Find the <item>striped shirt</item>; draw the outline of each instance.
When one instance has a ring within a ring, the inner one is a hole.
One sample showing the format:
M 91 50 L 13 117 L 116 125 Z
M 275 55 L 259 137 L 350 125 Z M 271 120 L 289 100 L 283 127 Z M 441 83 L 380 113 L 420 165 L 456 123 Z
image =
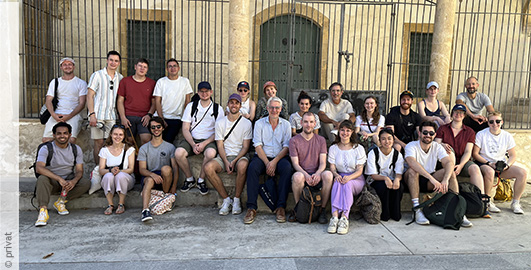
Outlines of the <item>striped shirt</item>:
M 97 71 L 92 74 L 89 81 L 88 88 L 89 88 L 95 91 L 94 104 L 94 109 L 95 115 L 98 120 L 116 120 L 117 118 L 115 107 L 116 101 L 116 96 L 118 91 L 119 83 L 123 76 L 115 70 L 114 80 L 110 76 L 107 72 L 106 68 L 102 69 Z M 111 84 L 110 82 L 114 82 Z

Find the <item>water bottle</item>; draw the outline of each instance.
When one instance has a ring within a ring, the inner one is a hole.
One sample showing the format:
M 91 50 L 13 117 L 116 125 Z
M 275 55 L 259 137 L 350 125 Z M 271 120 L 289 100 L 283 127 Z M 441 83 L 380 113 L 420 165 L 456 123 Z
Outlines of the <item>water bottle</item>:
M 63 189 L 60 194 L 60 198 L 63 202 L 66 201 L 67 192 L 66 189 Z

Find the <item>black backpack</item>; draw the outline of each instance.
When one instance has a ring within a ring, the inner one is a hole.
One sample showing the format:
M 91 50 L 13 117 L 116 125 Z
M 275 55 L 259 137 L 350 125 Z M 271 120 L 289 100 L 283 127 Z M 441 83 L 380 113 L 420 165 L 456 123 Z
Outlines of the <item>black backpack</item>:
M 296 220 L 302 223 L 309 223 L 317 221 L 319 217 L 321 209 L 322 204 L 321 199 L 321 192 L 308 186 L 304 186 L 303 190 L 302 190 L 300 198 L 295 207 L 295 212 Z
M 476 186 L 470 183 L 466 182 L 459 182 L 459 194 L 465 199 L 466 203 L 466 216 L 472 218 L 483 217 L 487 209 L 487 205 L 490 200 L 490 197 L 481 193 L 481 190 Z
M 42 147 L 46 146 L 48 150 L 48 154 L 46 160 L 46 165 L 44 166 L 50 166 L 50 163 L 54 154 L 53 144 L 52 146 L 53 141 L 49 141 L 49 142 L 42 143 L 38 146 L 34 163 L 29 167 L 29 169 L 33 169 L 36 179 L 37 178 L 41 175 L 37 173 L 36 169 L 36 165 L 39 152 Z M 69 143 L 72 149 L 72 150 L 74 157 L 73 163 L 74 167 L 76 165 L 77 149 L 76 145 L 72 143 Z M 74 169 L 75 172 L 75 168 Z
M 415 211 L 421 208 L 427 219 L 433 224 L 439 225 L 446 229 L 451 229 L 458 230 L 461 226 L 466 210 L 466 201 L 462 196 L 450 190 L 446 194 L 438 193 L 432 198 L 415 207 L 412 208 L 414 214 L 413 216 L 413 220 L 406 225 L 408 225 L 414 222 L 415 218 Z
M 198 109 L 198 106 L 200 99 L 199 95 L 197 93 L 193 95 L 191 99 L 192 104 L 191 117 L 195 117 L 197 113 Z M 218 120 L 217 119 L 219 112 L 219 104 L 218 104 L 214 102 L 213 107 L 213 114 L 212 114 L 216 120 Z M 212 96 L 210 99 L 213 102 Z

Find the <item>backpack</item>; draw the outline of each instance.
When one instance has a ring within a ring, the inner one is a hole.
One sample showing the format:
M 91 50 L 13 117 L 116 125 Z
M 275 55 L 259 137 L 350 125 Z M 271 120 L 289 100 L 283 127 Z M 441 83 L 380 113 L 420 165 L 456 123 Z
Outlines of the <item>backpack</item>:
M 463 220 L 466 210 L 466 201 L 462 196 L 450 190 L 446 194 L 438 193 L 432 198 L 413 208 L 412 209 L 414 213 L 412 221 L 407 224 L 408 225 L 414 222 L 415 218 L 415 211 L 421 208 L 426 218 L 432 223 L 441 226 L 446 229 L 450 229 L 459 230 Z
M 311 224 L 312 220 L 314 223 L 319 217 L 321 209 L 322 204 L 321 199 L 321 191 L 313 189 L 308 186 L 304 186 L 303 190 L 302 190 L 300 198 L 295 207 L 295 212 L 296 220 L 302 223 L 307 223 Z
M 482 194 L 480 189 L 476 186 L 470 183 L 466 182 L 460 182 L 459 187 L 460 195 L 465 199 L 466 203 L 466 213 L 467 217 L 475 218 L 482 217 L 487 209 L 487 205 L 491 197 Z
M 356 199 L 354 203 L 358 207 L 361 214 L 364 219 L 370 224 L 379 224 L 382 211 L 382 206 L 381 201 L 374 188 L 369 185 L 365 184 L 362 190 Z
M 197 113 L 198 109 L 198 106 L 200 99 L 199 95 L 197 93 L 193 95 L 191 99 L 192 104 L 191 117 L 194 117 Z M 219 104 L 218 104 L 214 102 L 213 110 L 213 114 L 212 114 L 216 120 L 218 120 L 217 119 L 219 112 Z M 210 100 L 213 101 L 212 97 L 211 96 Z
M 393 149 L 392 148 L 393 154 L 392 161 L 389 167 L 390 170 L 394 169 L 397 161 L 399 152 L 397 150 Z M 375 156 L 375 164 L 379 174 L 380 172 L 380 166 L 378 162 L 379 160 L 379 152 L 378 148 L 373 148 L 372 151 L 374 152 Z
M 48 154 L 46 160 L 46 165 L 44 166 L 50 166 L 50 163 L 52 159 L 54 153 L 53 144 L 52 146 L 53 141 L 49 141 L 49 142 L 42 143 L 38 146 L 36 155 L 34 163 L 29 167 L 29 170 L 33 168 L 36 179 L 37 178 L 41 175 L 36 172 L 36 166 L 38 155 L 39 152 L 42 147 L 46 146 L 48 150 Z M 75 168 L 76 162 L 77 152 L 77 148 L 75 144 L 71 143 L 69 143 L 72 149 L 72 150 L 74 157 L 73 164 Z

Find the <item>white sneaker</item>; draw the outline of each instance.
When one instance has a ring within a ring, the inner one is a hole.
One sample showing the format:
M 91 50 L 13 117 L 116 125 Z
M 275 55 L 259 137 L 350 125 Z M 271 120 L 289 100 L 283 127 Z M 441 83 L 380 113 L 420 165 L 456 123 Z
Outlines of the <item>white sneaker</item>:
M 471 227 L 473 226 L 472 222 L 469 221 L 465 215 L 463 218 L 463 220 L 461 226 L 464 227 Z
M 337 231 L 337 234 L 343 235 L 348 233 L 349 227 L 349 223 L 348 219 L 344 216 L 339 220 Z
M 499 213 L 502 211 L 493 203 L 495 202 L 490 202 L 488 208 L 489 212 L 494 213 Z
M 223 215 L 224 216 L 229 214 L 232 203 L 232 198 L 231 200 L 228 196 L 228 200 L 226 199 L 223 200 L 223 203 L 221 209 L 219 211 L 219 215 Z
M 424 215 L 421 209 L 417 209 L 415 213 L 415 221 L 417 224 L 424 225 L 429 225 L 430 223 L 430 222 Z
M 242 211 L 241 204 L 240 200 L 234 200 L 232 206 L 232 214 L 235 215 L 241 214 Z
M 337 232 L 338 222 L 338 218 L 336 217 L 331 217 L 327 231 L 329 232 L 327 233 L 333 234 Z
M 524 212 L 519 202 L 512 202 L 511 204 L 511 208 L 515 214 L 524 214 Z

